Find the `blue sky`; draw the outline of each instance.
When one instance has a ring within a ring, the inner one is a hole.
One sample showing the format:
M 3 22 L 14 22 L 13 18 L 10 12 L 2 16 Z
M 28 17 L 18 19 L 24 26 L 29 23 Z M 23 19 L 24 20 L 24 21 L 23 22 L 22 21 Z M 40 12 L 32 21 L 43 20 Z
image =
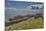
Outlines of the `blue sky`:
M 17 8 L 25 8 L 33 3 L 29 2 L 24 2 L 18 1 L 20 2 L 16 1 L 9 1 L 7 2 L 6 3 L 6 7 L 10 7 Z
M 45 0 L 8 0 L 11 1 L 28 1 L 31 2 L 29 1 L 36 2 L 43 2 Z
M 5 6 L 6 6 L 6 8 L 13 9 L 13 8 L 17 8 L 17 9 L 26 9 L 26 8 L 31 8 L 30 5 L 35 4 L 35 3 L 32 3 L 32 2 L 26 2 L 26 0 L 25 1 L 24 0 L 20 0 L 18 1 L 18 0 L 6 0 L 6 5 Z M 33 1 L 31 0 L 31 1 Z M 29 6 L 29 7 L 28 7 Z

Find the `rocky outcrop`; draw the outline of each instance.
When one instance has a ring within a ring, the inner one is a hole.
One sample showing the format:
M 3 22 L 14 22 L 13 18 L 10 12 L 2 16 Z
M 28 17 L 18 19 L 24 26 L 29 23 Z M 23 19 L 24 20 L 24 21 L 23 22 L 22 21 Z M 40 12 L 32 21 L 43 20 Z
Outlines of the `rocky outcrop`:
M 17 23 L 28 20 L 30 18 L 34 17 L 34 19 L 36 19 L 40 17 L 43 19 L 43 18 L 42 14 L 37 14 L 35 15 L 30 15 L 20 16 L 16 16 L 13 18 L 9 18 L 9 22 L 5 23 L 6 26 L 8 26 L 12 24 Z
M 26 20 L 30 18 L 28 17 L 24 17 L 26 16 L 22 17 L 24 16 L 20 17 L 19 16 L 13 19 L 11 17 L 9 20 L 10 22 L 5 23 L 6 26 L 10 25 L 14 23 L 18 23 Z

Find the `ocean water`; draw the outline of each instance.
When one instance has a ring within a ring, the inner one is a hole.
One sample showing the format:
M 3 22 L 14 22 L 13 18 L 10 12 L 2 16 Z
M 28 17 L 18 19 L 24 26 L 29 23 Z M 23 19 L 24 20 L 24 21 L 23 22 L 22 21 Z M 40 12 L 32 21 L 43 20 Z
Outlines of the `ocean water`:
M 5 19 L 7 23 L 9 18 L 13 18 L 13 17 L 18 15 L 22 15 L 22 16 L 30 14 L 30 15 L 34 15 L 38 13 L 43 13 L 43 9 L 5 9 Z

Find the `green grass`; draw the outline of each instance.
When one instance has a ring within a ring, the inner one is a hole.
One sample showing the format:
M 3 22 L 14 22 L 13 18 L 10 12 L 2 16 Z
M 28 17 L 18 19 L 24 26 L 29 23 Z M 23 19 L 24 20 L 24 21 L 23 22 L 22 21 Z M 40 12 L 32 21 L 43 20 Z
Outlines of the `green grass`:
M 34 17 L 32 18 L 27 20 L 16 24 L 11 25 L 7 27 L 6 26 L 7 30 L 18 30 L 29 29 L 39 29 L 43 28 L 44 22 L 42 18 L 40 18 L 34 19 Z

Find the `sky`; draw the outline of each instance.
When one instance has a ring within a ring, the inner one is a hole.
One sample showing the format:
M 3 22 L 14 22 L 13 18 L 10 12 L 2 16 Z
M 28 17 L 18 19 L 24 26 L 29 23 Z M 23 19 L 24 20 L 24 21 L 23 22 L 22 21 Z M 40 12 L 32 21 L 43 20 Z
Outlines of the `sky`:
M 29 1 L 36 2 L 43 2 L 43 0 L 8 0 L 11 1 L 28 1 L 31 2 Z
M 11 7 L 16 8 L 25 8 L 33 3 L 29 2 L 17 2 L 19 1 L 15 2 L 17 1 L 13 2 L 15 1 L 11 1 L 6 3 L 6 7 L 10 7 L 13 8 Z
M 6 0 L 6 4 L 5 5 L 7 9 L 21 9 L 32 8 L 29 6 L 35 4 L 36 3 L 32 3 L 32 0 Z M 28 1 L 29 1 L 31 2 L 27 2 Z M 35 0 L 35 1 L 36 1 L 37 0 Z

